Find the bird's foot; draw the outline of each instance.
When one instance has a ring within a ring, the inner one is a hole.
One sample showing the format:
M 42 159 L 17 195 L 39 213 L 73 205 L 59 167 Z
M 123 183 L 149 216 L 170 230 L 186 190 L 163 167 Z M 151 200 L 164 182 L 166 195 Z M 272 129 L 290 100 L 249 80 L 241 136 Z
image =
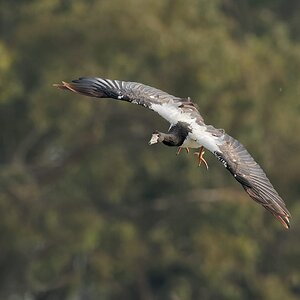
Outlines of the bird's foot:
M 195 152 L 194 155 L 196 155 L 198 159 L 198 166 L 201 166 L 202 161 L 203 162 L 207 170 L 208 170 L 208 165 L 206 161 L 203 156 L 205 152 L 204 149 L 204 148 L 202 145 L 199 150 L 199 152 Z
M 176 154 L 177 155 L 179 155 L 182 149 L 183 148 L 186 150 L 187 154 L 189 153 L 190 149 L 188 147 L 178 147 Z

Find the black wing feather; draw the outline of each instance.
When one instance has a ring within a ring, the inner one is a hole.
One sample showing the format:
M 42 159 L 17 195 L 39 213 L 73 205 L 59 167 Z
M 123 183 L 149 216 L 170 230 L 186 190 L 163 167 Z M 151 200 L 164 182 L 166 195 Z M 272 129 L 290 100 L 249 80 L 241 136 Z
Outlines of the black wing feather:
M 190 117 L 197 119 L 198 123 L 204 124 L 204 121 L 195 104 L 188 98 L 182 98 L 171 95 L 163 91 L 150 86 L 135 82 L 131 82 L 98 78 L 93 78 L 83 77 L 76 80 L 74 80 L 70 83 L 62 82 L 62 84 L 55 84 L 53 85 L 59 88 L 68 90 L 91 97 L 104 98 L 111 98 L 136 104 L 155 110 L 150 106 L 153 104 L 163 105 L 164 103 L 175 107 L 182 113 L 186 112 L 193 116 Z
M 271 212 L 281 223 L 284 227 L 289 228 L 289 222 L 290 214 L 287 209 L 284 202 L 272 185 L 264 172 L 241 143 L 227 134 L 223 133 L 219 138 L 221 152 L 214 153 L 217 157 L 243 187 L 250 197 Z
M 92 97 L 105 98 L 111 98 L 124 101 L 130 102 L 141 105 L 148 108 L 152 104 L 160 104 L 172 101 L 179 104 L 182 103 L 182 99 L 169 94 L 160 90 L 140 83 L 134 82 L 130 82 L 97 78 L 91 78 L 83 77 L 68 83 L 64 82 L 61 84 L 56 84 L 57 87 L 64 89 L 68 89 L 75 92 L 88 96 Z

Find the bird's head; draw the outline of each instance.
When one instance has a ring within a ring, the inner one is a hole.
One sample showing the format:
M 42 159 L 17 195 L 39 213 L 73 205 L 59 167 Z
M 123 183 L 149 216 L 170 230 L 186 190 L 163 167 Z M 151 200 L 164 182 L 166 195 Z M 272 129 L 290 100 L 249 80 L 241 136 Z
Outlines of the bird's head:
M 153 133 L 149 142 L 149 145 L 151 145 L 161 142 L 163 142 L 164 138 L 163 134 L 160 132 L 157 131 L 153 132 Z

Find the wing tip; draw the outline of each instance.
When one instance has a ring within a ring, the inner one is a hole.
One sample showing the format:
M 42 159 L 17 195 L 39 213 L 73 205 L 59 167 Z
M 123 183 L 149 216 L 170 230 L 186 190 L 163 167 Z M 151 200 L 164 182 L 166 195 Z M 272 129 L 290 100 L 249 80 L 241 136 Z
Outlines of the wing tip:
M 51 85 L 54 87 L 56 87 L 61 89 L 65 89 L 66 88 L 64 83 L 62 80 L 62 83 L 55 83 Z
M 63 80 L 61 84 L 53 84 L 53 86 L 58 88 L 72 91 L 77 93 L 80 92 L 76 90 L 74 85 L 72 83 L 68 83 L 64 81 Z
M 290 229 L 290 220 L 289 222 L 290 215 L 281 215 L 273 213 L 273 214 L 276 218 L 281 224 L 285 229 Z

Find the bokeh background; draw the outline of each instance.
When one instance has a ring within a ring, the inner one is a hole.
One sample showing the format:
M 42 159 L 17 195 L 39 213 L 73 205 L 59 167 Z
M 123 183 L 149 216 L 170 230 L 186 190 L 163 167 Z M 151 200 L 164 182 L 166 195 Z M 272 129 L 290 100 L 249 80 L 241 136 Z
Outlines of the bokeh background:
M 95 300 L 120 300 L 275 299 L 295 300 L 300 298 L 300 136 L 300 2 L 296 0 L 114 0 L 108 1 L 84 0 L 0 0 L 0 299 L 11 300 Z M 53 83 L 71 80 L 81 76 L 94 76 L 143 82 L 179 96 L 192 98 L 198 105 L 207 123 L 224 129 L 243 143 L 262 166 L 292 212 L 291 229 L 287 231 L 267 212 L 248 197 L 240 186 L 211 154 L 205 153 L 210 169 L 198 168 L 192 154 L 175 155 L 176 150 L 162 145 L 148 146 L 148 141 L 154 129 L 167 130 L 168 124 L 157 115 L 140 107 L 104 99 L 96 100 L 55 89 Z

